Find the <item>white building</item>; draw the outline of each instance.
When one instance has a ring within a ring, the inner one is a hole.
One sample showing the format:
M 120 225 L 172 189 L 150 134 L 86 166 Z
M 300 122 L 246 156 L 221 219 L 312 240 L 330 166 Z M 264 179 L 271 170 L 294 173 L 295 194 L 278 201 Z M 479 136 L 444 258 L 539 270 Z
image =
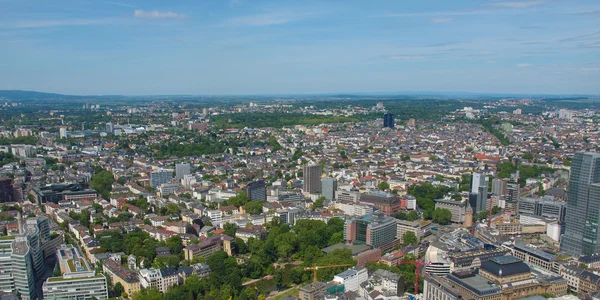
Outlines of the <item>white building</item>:
M 179 278 L 177 269 L 173 268 L 165 268 L 161 269 L 140 269 L 138 273 L 141 288 L 148 288 L 153 287 L 157 288 L 159 292 L 165 293 L 169 287 L 179 284 Z
M 56 248 L 57 257 L 62 276 L 48 278 L 44 283 L 42 288 L 43 292 L 43 298 L 48 299 L 108 299 L 108 294 L 106 278 L 101 274 L 97 274 L 87 261 L 81 254 L 78 249 L 70 245 L 63 244 Z
M 334 276 L 333 281 L 345 285 L 345 291 L 358 291 L 360 285 L 368 280 L 368 270 L 365 268 L 352 268 L 345 271 Z
M 431 229 L 432 225 L 431 221 L 425 221 L 418 220 L 414 221 L 400 220 L 396 220 L 397 226 L 397 232 L 396 237 L 402 240 L 403 236 L 406 232 L 414 232 L 418 240 L 431 234 Z
M 557 223 L 548 223 L 546 227 L 546 234 L 551 238 L 557 242 L 559 242 L 560 241 L 561 229 L 560 225 Z

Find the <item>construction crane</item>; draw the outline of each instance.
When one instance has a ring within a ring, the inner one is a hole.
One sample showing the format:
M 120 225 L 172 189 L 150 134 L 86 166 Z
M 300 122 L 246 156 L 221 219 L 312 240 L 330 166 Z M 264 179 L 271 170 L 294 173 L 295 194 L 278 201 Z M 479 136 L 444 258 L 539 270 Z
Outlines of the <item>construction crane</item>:
M 307 271 L 312 270 L 313 272 L 313 282 L 316 282 L 317 280 L 317 270 L 320 269 L 330 268 L 341 267 L 353 266 L 353 264 L 344 264 L 334 265 L 322 266 L 318 266 L 315 264 L 314 263 L 313 267 L 305 267 L 304 270 Z
M 400 264 L 406 264 L 415 265 L 415 272 L 414 291 L 414 295 L 418 294 L 419 282 L 419 267 L 421 266 L 425 266 L 431 264 L 421 261 L 405 260 L 401 260 L 397 263 Z

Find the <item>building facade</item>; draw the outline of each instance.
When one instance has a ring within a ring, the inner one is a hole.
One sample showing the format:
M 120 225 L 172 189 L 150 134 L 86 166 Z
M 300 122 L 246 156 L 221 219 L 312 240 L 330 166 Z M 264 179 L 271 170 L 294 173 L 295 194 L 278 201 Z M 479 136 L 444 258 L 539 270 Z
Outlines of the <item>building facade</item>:
M 561 240 L 561 251 L 573 256 L 577 257 L 581 255 L 590 255 L 599 251 L 600 246 L 597 242 L 600 234 L 600 230 L 599 226 L 600 222 L 598 212 L 600 209 L 600 153 L 591 153 L 577 153 L 572 162 L 569 184 L 567 207 L 565 222 L 565 232 Z
M 321 179 L 322 171 L 320 165 L 312 164 L 314 165 L 309 165 L 304 167 L 303 174 L 303 191 L 307 193 L 321 193 Z

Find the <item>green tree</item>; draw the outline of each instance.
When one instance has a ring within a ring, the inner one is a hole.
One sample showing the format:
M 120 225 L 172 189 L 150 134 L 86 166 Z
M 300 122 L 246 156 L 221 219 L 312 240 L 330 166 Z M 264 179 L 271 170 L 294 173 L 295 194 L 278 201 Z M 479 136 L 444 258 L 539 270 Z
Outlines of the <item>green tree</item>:
M 117 295 L 122 295 L 120 294 L 124 293 L 124 288 L 120 282 L 118 282 L 114 285 L 113 290 L 114 294 Z
M 404 233 L 402 239 L 403 237 L 403 245 L 407 246 L 409 245 L 416 244 L 418 243 L 418 239 L 415 233 L 411 231 L 408 231 Z
M 145 289 L 141 289 L 139 292 L 133 293 L 132 298 L 134 300 L 162 300 L 163 295 L 155 288 L 153 287 L 154 288 Z
M 378 189 L 381 190 L 386 190 L 390 188 L 388 187 L 390 187 L 388 183 L 384 181 L 383 181 L 378 184 Z
M 433 222 L 440 224 L 448 224 L 450 221 L 452 217 L 452 213 L 447 209 L 441 208 L 437 208 L 433 211 L 432 218 Z
M 324 201 L 327 199 L 323 196 L 320 197 L 314 201 L 312 205 L 312 209 L 313 211 L 324 206 Z
M 244 205 L 244 208 L 246 212 L 252 215 L 258 215 L 262 213 L 263 211 L 263 206 L 264 202 L 262 201 L 250 201 Z

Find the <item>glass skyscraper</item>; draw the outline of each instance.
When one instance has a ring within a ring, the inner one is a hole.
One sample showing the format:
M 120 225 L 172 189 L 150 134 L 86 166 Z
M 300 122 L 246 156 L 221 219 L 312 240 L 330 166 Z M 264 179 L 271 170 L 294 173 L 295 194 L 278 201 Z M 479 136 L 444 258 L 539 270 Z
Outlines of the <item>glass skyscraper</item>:
M 565 224 L 565 232 L 561 240 L 561 251 L 573 256 L 588 255 L 598 252 L 599 247 L 598 243 L 600 232 L 599 228 L 600 206 L 600 153 L 587 153 L 577 153 L 573 159 L 568 190 L 568 197 Z

